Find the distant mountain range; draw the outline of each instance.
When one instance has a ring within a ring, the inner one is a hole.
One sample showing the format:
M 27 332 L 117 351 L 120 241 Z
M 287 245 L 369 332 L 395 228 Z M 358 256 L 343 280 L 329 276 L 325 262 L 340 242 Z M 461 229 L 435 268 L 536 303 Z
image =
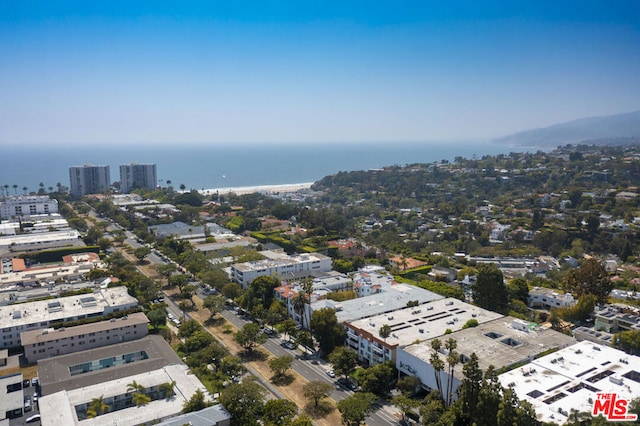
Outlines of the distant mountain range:
M 555 147 L 569 144 L 584 143 L 600 145 L 621 144 L 640 144 L 640 111 L 607 116 L 593 117 L 580 119 L 547 127 L 520 132 L 496 139 L 492 142 L 502 144 L 538 147 Z

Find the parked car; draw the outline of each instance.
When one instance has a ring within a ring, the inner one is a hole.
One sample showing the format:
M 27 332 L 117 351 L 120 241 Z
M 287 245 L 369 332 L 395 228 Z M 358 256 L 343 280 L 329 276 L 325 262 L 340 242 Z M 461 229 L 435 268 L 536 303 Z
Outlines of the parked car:
M 24 381 L 23 379 L 23 388 L 27 388 L 29 387 L 31 383 L 29 379 L 25 379 Z
M 31 397 L 29 396 L 25 396 L 24 399 L 24 412 L 26 412 L 31 411 L 32 407 L 31 406 Z
M 35 415 L 28 417 L 25 421 L 25 423 L 32 423 L 39 422 L 41 418 L 41 415 L 39 414 L 35 414 Z
M 34 377 L 33 379 L 32 377 L 31 384 L 33 386 L 37 386 L 39 384 L 39 380 L 38 377 Z
M 285 347 L 285 348 L 293 350 L 296 349 L 297 346 L 293 342 L 289 341 L 283 341 L 281 344 L 281 346 Z
M 332 370 L 327 370 L 326 373 L 329 377 L 334 378 L 336 377 L 334 376 L 336 376 L 334 371 Z

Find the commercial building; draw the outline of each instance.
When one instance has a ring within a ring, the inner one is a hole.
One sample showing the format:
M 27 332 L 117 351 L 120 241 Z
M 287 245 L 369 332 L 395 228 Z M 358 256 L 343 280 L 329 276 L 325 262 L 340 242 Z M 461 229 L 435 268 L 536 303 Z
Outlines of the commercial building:
M 100 165 L 100 166 L 87 164 L 82 166 L 73 166 L 69 168 L 70 184 L 70 192 L 73 197 L 78 198 L 88 194 L 95 194 L 104 192 L 109 189 L 111 183 L 109 166 Z
M 28 363 L 34 363 L 41 359 L 61 355 L 92 349 L 99 347 L 138 339 L 148 335 L 148 319 L 144 313 L 139 312 L 120 318 L 72 327 L 63 327 L 56 329 L 49 328 L 22 332 L 20 337 L 24 351 L 24 355 Z
M 23 398 L 22 385 L 23 377 L 22 373 L 17 373 L 0 377 L 0 424 L 9 424 L 7 419 L 11 419 L 22 416 L 23 412 Z
M 478 365 L 484 372 L 491 365 L 497 369 L 506 368 L 531 361 L 541 354 L 556 349 L 562 349 L 577 342 L 571 337 L 553 330 L 541 328 L 535 324 L 507 316 L 483 323 L 478 326 L 457 331 L 438 337 L 442 343 L 451 338 L 457 342 L 457 349 L 461 362 L 454 367 L 452 377 L 445 370 L 439 373 L 443 390 L 447 389 L 450 380 L 454 399 L 456 398 L 458 388 L 464 378 L 463 367 L 473 352 L 478 358 Z M 430 360 L 433 353 L 432 344 L 433 339 L 397 349 L 396 366 L 401 373 L 418 377 L 423 387 L 428 390 L 437 389 L 436 374 Z M 443 347 L 437 354 L 446 366 L 448 353 Z
M 0 306 L 0 349 L 22 346 L 20 334 L 26 331 L 46 328 L 55 323 L 72 321 L 101 316 L 135 307 L 139 304 L 137 299 L 129 295 L 125 286 L 96 290 L 93 293 L 10 305 Z
M 531 403 L 536 412 L 539 421 L 563 424 L 568 421 L 568 417 L 572 409 L 582 412 L 592 413 L 596 401 L 609 394 L 609 400 L 613 394 L 617 400 L 625 399 L 629 401 L 640 396 L 640 357 L 629 355 L 622 351 L 603 345 L 584 341 L 534 360 L 522 367 L 514 369 L 499 376 L 499 380 L 504 387 L 512 387 L 519 399 Z
M 120 165 L 120 192 L 124 194 L 130 193 L 132 189 L 143 188 L 154 190 L 157 186 L 157 179 L 156 164 L 147 164 L 129 163 L 131 164 Z
M 317 253 L 302 254 L 290 256 L 282 253 L 269 252 L 270 258 L 262 260 L 233 264 L 231 267 L 231 278 L 246 289 L 253 280 L 260 276 L 275 276 L 279 278 L 289 278 L 296 275 L 302 274 L 306 274 L 310 276 L 315 272 L 328 272 L 332 270 L 332 260 L 330 257 Z
M 18 195 L 6 197 L 0 200 L 0 219 L 5 220 L 16 218 L 27 218 L 36 215 L 46 215 L 53 214 L 58 212 L 58 203 L 56 199 L 51 199 L 47 196 L 27 196 Z
M 418 306 L 405 308 L 384 314 L 353 321 L 347 321 L 343 322 L 346 332 L 345 345 L 357 352 L 361 362 L 371 366 L 389 361 L 395 361 L 397 348 L 438 337 L 450 332 L 460 330 L 470 320 L 474 320 L 481 324 L 501 318 L 500 314 L 477 307 L 453 298 L 447 298 L 429 302 Z M 380 329 L 386 325 L 390 326 L 390 334 L 387 338 L 380 337 Z

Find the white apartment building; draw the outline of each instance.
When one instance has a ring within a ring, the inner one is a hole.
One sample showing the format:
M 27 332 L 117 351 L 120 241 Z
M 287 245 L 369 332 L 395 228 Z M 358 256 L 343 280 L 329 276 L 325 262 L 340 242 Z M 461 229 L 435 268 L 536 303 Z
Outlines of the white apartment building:
M 498 369 L 532 361 L 540 354 L 555 349 L 561 349 L 577 343 L 574 338 L 550 329 L 543 329 L 534 324 L 507 316 L 483 323 L 475 327 L 459 330 L 444 336 L 436 337 L 442 342 L 443 347 L 438 353 L 439 358 L 447 365 L 447 352 L 443 344 L 451 337 L 457 342 L 456 352 L 460 355 L 460 362 L 454 368 L 452 377 L 446 370 L 440 372 L 442 389 L 447 389 L 450 380 L 452 384 L 452 398 L 457 399 L 457 389 L 464 378 L 463 367 L 473 352 L 477 355 L 479 368 L 485 372 L 490 365 Z M 437 389 L 436 374 L 430 360 L 433 353 L 430 340 L 397 349 L 396 367 L 402 374 L 415 376 L 420 379 L 422 386 L 428 390 Z M 563 376 L 558 374 L 558 379 Z
M 592 413 L 595 401 L 606 395 L 614 395 L 619 400 L 625 399 L 629 401 L 640 396 L 640 357 L 631 355 L 606 345 L 601 345 L 591 342 L 584 341 L 539 358 L 520 368 L 514 369 L 499 376 L 499 380 L 504 387 L 512 387 L 519 399 L 529 402 L 535 410 L 538 421 L 563 424 L 568 421 L 568 417 L 572 409 L 582 412 Z M 628 424 L 638 424 L 632 421 Z
M 29 251 L 36 251 L 46 249 L 56 248 L 74 245 L 77 246 L 84 245 L 79 232 L 75 230 L 68 230 L 64 231 L 57 231 L 42 233 L 13 235 L 0 237 L 0 253 L 5 253 Z
M 453 298 L 446 298 L 432 301 L 428 303 L 362 319 L 343 322 L 346 332 L 345 345 L 357 352 L 360 361 L 371 366 L 389 361 L 395 361 L 396 349 L 405 346 L 444 335 L 447 330 L 452 331 L 461 330 L 467 321 L 474 319 L 479 323 L 483 323 L 501 318 L 500 314 L 477 307 Z M 387 338 L 380 337 L 380 330 L 385 325 L 389 325 L 391 333 Z
M 138 300 L 128 294 L 126 287 L 120 286 L 111 288 L 97 290 L 90 294 L 86 294 L 10 305 L 0 306 L 0 349 L 17 347 L 22 345 L 20 334 L 26 331 L 47 328 L 53 323 L 80 320 L 85 318 L 96 317 L 124 310 L 138 306 Z
M 271 252 L 271 258 L 262 260 L 233 264 L 230 269 L 232 279 L 246 289 L 253 280 L 260 276 L 275 276 L 281 279 L 285 279 L 307 273 L 310 275 L 319 272 L 328 272 L 332 270 L 332 258 L 318 253 L 300 254 L 291 256 L 279 253 Z
M 92 194 L 101 193 L 109 189 L 111 183 L 109 166 L 100 165 L 98 166 L 87 164 L 82 166 L 73 166 L 69 168 L 70 184 L 70 192 L 73 197 L 78 198 L 88 194 Z
M 128 194 L 132 189 L 141 188 L 145 188 L 153 190 L 157 187 L 157 179 L 156 164 L 147 164 L 129 163 L 131 164 L 120 165 L 120 192 L 123 194 Z
M 547 309 L 563 307 L 571 307 L 575 305 L 577 301 L 572 295 L 571 293 L 559 293 L 551 289 L 535 287 L 533 290 L 530 290 L 527 300 L 529 307 Z
M 56 426 L 61 425 L 129 425 L 154 424 L 182 413 L 183 405 L 199 390 L 205 394 L 205 401 L 210 402 L 211 398 L 206 388 L 185 364 L 171 364 L 157 369 L 141 372 L 121 378 L 117 378 L 71 390 L 64 390 L 42 396 L 39 403 L 42 425 Z M 132 396 L 133 392 L 127 390 L 128 384 L 135 382 L 143 388 L 141 392 L 150 397 L 151 401 L 144 405 L 136 406 Z M 103 398 L 104 403 L 110 406 L 109 410 L 90 419 L 85 415 L 93 399 L 97 398 Z M 163 384 L 174 382 L 173 396 L 167 398 L 160 390 Z M 205 424 L 212 424 L 205 420 Z
M 17 373 L 0 377 L 0 424 L 5 425 L 9 425 L 9 419 L 17 418 L 23 415 L 23 396 L 22 385 L 23 377 L 22 373 Z
M 138 312 L 120 318 L 67 328 L 63 327 L 56 329 L 50 328 L 26 331 L 21 333 L 21 341 L 24 348 L 24 355 L 29 363 L 34 363 L 41 359 L 95 348 L 99 347 L 138 339 L 148 334 L 148 319 L 144 313 Z
M 36 215 L 46 215 L 53 214 L 58 212 L 58 203 L 56 199 L 51 199 L 47 196 L 27 196 L 18 195 L 14 196 L 4 197 L 0 202 L 0 220 L 6 220 L 14 218 L 27 218 Z

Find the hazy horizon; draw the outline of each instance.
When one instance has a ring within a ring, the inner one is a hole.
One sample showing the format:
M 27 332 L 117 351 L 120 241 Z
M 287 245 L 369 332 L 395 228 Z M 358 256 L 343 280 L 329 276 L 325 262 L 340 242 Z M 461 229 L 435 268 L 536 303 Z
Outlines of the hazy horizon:
M 388 2 L 367 1 L 307 3 L 290 1 L 221 1 L 151 2 L 112 1 L 107 3 L 64 1 L 40 1 L 0 2 L 0 146 L 80 146 L 88 144 L 134 145 L 145 146 L 184 144 L 192 145 L 357 143 L 486 141 L 513 133 L 587 117 L 610 115 L 640 110 L 640 3 L 634 1 L 496 2 Z

